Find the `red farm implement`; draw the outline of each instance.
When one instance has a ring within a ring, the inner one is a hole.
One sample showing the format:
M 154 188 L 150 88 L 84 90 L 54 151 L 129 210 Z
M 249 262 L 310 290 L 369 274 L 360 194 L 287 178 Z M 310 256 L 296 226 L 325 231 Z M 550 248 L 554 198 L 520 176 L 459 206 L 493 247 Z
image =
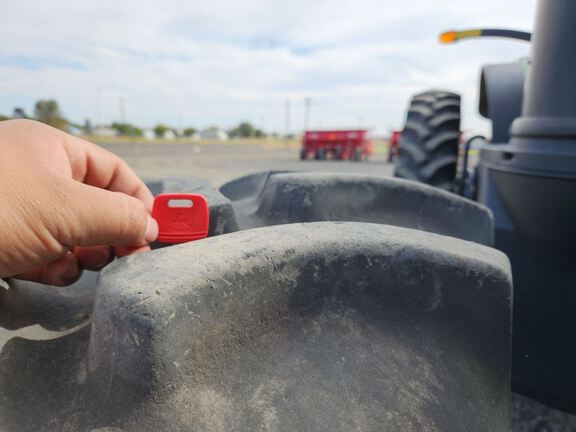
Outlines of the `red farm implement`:
M 328 158 L 338 160 L 354 160 L 359 161 L 366 160 L 373 152 L 373 145 L 368 136 L 368 130 L 335 130 L 331 131 L 307 131 L 304 133 L 300 158 L 303 160 L 310 158 L 314 158 L 318 160 L 323 160 Z
M 392 162 L 396 159 L 398 152 L 398 148 L 401 137 L 402 132 L 398 130 L 393 130 L 395 131 L 392 131 L 389 139 L 388 156 L 388 162 Z

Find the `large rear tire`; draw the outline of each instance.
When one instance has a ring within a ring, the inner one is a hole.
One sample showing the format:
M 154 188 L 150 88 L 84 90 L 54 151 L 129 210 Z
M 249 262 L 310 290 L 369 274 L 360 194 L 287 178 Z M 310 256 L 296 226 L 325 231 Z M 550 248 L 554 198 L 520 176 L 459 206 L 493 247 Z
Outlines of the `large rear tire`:
M 398 149 L 398 154 L 395 166 L 395 176 L 428 184 L 447 190 L 452 190 L 457 171 L 458 147 L 460 132 L 460 111 L 461 99 L 458 94 L 445 91 L 428 91 L 414 96 L 411 101 Z

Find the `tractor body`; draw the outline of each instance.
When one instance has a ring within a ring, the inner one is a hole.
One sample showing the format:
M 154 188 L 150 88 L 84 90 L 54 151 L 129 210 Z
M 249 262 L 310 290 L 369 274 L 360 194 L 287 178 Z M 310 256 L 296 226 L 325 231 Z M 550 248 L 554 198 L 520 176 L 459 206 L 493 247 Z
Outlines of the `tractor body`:
M 446 32 L 441 39 L 460 37 L 501 36 L 532 41 L 531 60 L 483 66 L 480 78 L 479 113 L 492 121 L 492 139 L 483 143 L 477 166 L 472 170 L 466 165 L 450 172 L 451 182 L 435 185 L 459 192 L 490 208 L 494 216 L 495 230 L 494 246 L 507 254 L 512 264 L 514 289 L 512 387 L 517 391 L 558 408 L 576 412 L 576 347 L 573 342 L 576 337 L 576 152 L 576 28 L 576 3 L 569 0 L 539 1 L 534 32 L 531 38 L 527 33 L 495 30 L 480 31 Z M 421 175 L 427 167 L 449 159 L 435 158 L 433 153 L 423 151 L 433 143 L 439 141 L 446 133 L 422 128 L 433 117 L 424 117 L 417 107 L 428 94 L 414 96 L 403 133 L 396 170 L 397 175 L 433 184 L 433 180 Z M 464 152 L 464 161 L 468 160 L 469 141 Z M 455 178 L 457 172 L 463 173 L 460 179 Z
M 511 123 L 509 142 L 496 140 L 482 150 L 479 166 L 479 186 L 478 201 L 493 209 L 495 222 L 495 246 L 510 256 L 514 277 L 514 303 L 513 384 L 517 390 L 557 406 L 576 412 L 576 345 L 576 267 L 576 150 L 576 30 L 576 3 L 568 0 L 558 0 L 553 2 L 540 2 L 532 42 L 532 61 L 528 72 L 523 98 L 519 93 L 520 79 L 507 81 L 511 101 L 523 100 L 522 114 Z M 514 112 L 504 102 L 488 97 L 485 105 L 498 126 L 499 115 L 507 122 Z M 497 126 L 494 131 L 497 138 L 506 138 L 503 130 Z M 484 78 L 488 83 L 491 70 L 484 70 Z

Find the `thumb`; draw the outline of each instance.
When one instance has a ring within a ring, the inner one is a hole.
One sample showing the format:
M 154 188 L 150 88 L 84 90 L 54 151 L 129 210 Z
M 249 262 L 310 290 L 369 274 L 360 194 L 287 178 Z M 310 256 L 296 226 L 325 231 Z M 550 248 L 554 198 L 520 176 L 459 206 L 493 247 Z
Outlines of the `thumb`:
M 155 220 L 151 217 L 142 201 L 121 192 L 113 192 L 77 182 L 72 182 L 66 192 L 67 211 L 63 212 L 66 216 L 60 220 L 58 240 L 68 246 L 92 246 L 99 245 L 122 246 L 142 246 L 156 239 L 158 235 L 158 226 Z

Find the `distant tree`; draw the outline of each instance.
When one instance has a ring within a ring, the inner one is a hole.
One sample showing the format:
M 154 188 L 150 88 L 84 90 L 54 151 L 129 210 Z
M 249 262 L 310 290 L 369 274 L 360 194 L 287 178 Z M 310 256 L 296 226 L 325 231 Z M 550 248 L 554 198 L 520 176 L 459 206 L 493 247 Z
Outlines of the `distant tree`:
M 68 121 L 64 117 L 60 111 L 57 101 L 53 100 L 39 100 L 35 106 L 34 113 L 37 120 L 59 129 L 63 130 L 67 130 L 69 125 Z
M 183 135 L 186 137 L 190 137 L 197 133 L 197 129 L 193 128 L 194 127 L 190 127 L 185 129 L 184 128 Z
M 170 130 L 171 130 L 171 128 L 163 124 L 159 124 L 154 128 L 154 132 L 157 138 L 163 138 L 165 133 Z
M 19 107 L 15 107 L 13 111 L 12 118 L 15 119 L 27 119 L 28 117 L 25 112 L 23 108 Z
M 229 131 L 231 137 L 247 138 L 256 137 L 261 137 L 265 134 L 260 130 L 254 127 L 251 123 L 247 122 L 241 122 L 238 126 Z
M 10 117 L 2 115 L 0 115 L 0 121 L 2 121 L 10 119 Z
M 110 126 L 116 130 L 117 134 L 122 136 L 141 137 L 143 134 L 143 130 L 131 124 L 125 123 L 114 123 Z

